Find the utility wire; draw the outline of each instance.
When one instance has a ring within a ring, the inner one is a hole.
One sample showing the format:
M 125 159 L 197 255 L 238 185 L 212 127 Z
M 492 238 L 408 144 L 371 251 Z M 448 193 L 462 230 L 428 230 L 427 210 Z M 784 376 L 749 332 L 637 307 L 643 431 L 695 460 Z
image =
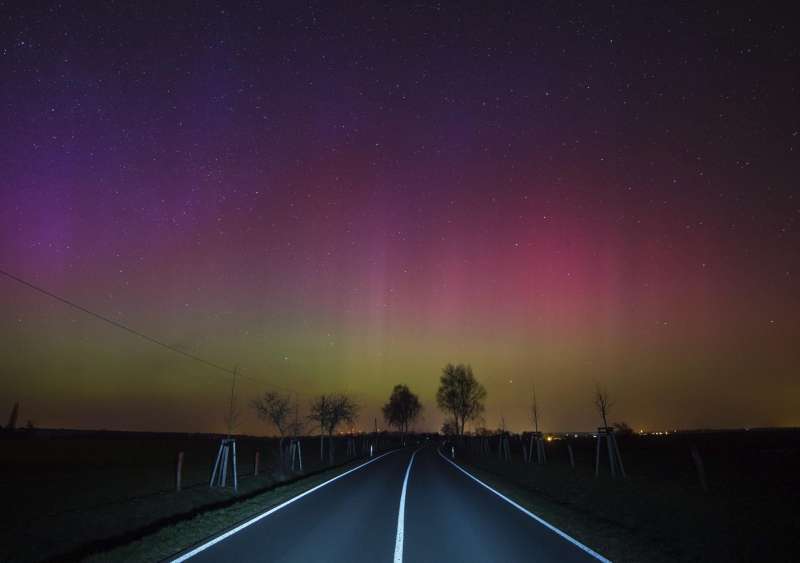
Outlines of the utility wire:
M 8 272 L 0 269 L 1 274 L 11 279 L 36 291 L 96 318 L 111 325 L 171 351 L 182 355 L 213 368 L 224 372 L 233 376 L 234 371 L 204 359 L 144 334 L 121 323 L 100 314 L 94 312 L 82 306 L 31 283 Z
M 142 339 L 222 372 L 232 376 L 244 377 L 255 382 L 264 383 L 257 379 L 244 375 L 239 371 L 227 368 L 218 364 L 204 359 L 198 356 L 175 347 L 127 326 L 126 325 L 90 310 L 74 302 L 59 296 L 45 289 L 23 279 L 7 271 L 0 269 L 0 273 L 10 279 L 33 290 L 49 297 L 113 326 L 136 336 Z M 269 385 L 275 388 L 290 392 L 290 391 L 274 385 Z M 297 394 L 305 394 L 294 391 L 291 391 Z

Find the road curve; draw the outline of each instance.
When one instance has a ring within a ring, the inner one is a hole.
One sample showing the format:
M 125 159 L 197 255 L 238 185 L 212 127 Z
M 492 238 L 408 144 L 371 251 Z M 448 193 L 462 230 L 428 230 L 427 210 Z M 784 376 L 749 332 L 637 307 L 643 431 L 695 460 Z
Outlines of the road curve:
M 434 446 L 430 445 L 417 450 L 409 448 L 389 454 L 322 487 L 188 557 L 191 563 L 229 561 L 238 563 L 271 561 L 278 562 L 350 562 L 523 561 L 584 562 L 601 560 L 562 537 L 481 485 L 439 455 Z M 406 485 L 404 501 L 401 505 L 404 481 Z M 414 461 L 409 471 L 409 464 L 415 451 Z

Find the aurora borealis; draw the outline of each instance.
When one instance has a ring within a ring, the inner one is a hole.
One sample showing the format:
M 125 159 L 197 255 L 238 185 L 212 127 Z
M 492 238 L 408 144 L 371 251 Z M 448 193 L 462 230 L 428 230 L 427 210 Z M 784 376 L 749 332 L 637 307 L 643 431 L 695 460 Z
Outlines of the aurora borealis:
M 323 392 L 350 392 L 363 406 L 360 424 L 367 428 L 396 383 L 406 383 L 421 396 L 425 429 L 439 429 L 442 418 L 433 401 L 440 369 L 448 362 L 470 363 L 488 391 L 485 426 L 526 427 L 531 383 L 535 379 L 545 430 L 586 430 L 598 425 L 590 401 L 595 380 L 607 386 L 615 401 L 611 419 L 646 428 L 800 425 L 800 202 L 796 185 L 800 172 L 800 53 L 797 22 L 779 9 L 699 3 L 688 6 L 543 3 L 498 5 L 285 3 L 175 3 L 5 3 L 0 26 L 0 164 L 0 268 L 198 356 L 241 371 L 242 432 L 264 431 L 244 403 L 272 386 L 306 397 Z M 1 413 L 20 400 L 22 416 L 46 427 L 221 431 L 228 379 L 0 277 Z

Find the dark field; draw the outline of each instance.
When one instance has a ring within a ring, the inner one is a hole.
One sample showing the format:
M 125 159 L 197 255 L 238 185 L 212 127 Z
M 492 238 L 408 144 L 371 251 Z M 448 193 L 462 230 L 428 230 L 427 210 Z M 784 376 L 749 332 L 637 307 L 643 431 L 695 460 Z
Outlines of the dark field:
M 220 437 L 211 435 L 149 434 L 114 432 L 37 431 L 0 432 L 0 497 L 4 501 L 0 526 L 0 561 L 76 560 L 95 552 L 131 541 L 162 526 L 191 517 L 201 511 L 226 505 L 269 488 L 331 467 L 327 459 L 319 461 L 319 438 L 302 439 L 304 474 L 294 474 L 280 467 L 277 438 L 237 437 L 239 486 L 238 496 L 230 489 L 209 489 L 208 484 Z M 345 438 L 336 439 L 335 466 L 366 455 L 360 446 L 356 456 L 346 456 Z M 184 452 L 183 491 L 175 493 L 175 466 L 179 450 Z M 255 453 L 260 452 L 259 476 L 253 476 Z M 382 449 L 390 446 L 392 440 L 384 435 L 380 442 Z
M 478 473 L 543 516 L 616 561 L 796 561 L 800 543 L 800 488 L 797 484 L 800 473 L 800 430 L 753 430 L 733 432 L 678 433 L 667 436 L 627 436 L 618 440 L 628 479 L 611 480 L 606 452 L 602 452 L 599 478 L 594 478 L 594 441 L 591 437 L 556 440 L 546 444 L 548 463 L 542 466 L 522 463 L 522 440 L 511 437 L 511 462 L 499 460 L 496 437 L 491 438 L 492 455 L 479 455 L 473 439 L 457 450 L 459 459 Z M 692 445 L 699 451 L 707 475 L 708 492 L 703 491 L 691 453 Z M 577 468 L 571 470 L 566 444 L 572 444 Z

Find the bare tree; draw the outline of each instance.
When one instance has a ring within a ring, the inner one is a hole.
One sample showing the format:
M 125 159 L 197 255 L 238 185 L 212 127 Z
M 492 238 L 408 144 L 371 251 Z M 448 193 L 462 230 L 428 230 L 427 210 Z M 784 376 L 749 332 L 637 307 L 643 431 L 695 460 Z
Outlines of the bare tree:
M 457 424 L 454 419 L 446 419 L 443 423 L 441 428 L 440 433 L 446 436 L 456 436 L 458 433 L 458 429 Z
M 305 432 L 305 424 L 300 416 L 300 412 L 299 403 L 295 400 L 295 404 L 292 410 L 293 418 L 289 423 L 287 427 L 287 435 L 297 438 Z
M 594 403 L 598 411 L 602 418 L 604 427 L 608 427 L 607 417 L 611 408 L 614 404 L 606 388 L 598 383 L 596 383 L 595 388 Z
M 415 421 L 422 410 L 422 406 L 417 395 L 411 392 L 407 385 L 396 385 L 393 390 L 388 402 L 382 407 L 383 416 L 386 422 L 391 426 L 395 426 L 403 435 L 403 443 L 405 443 L 405 436 L 408 431 L 409 425 Z
M 235 386 L 238 368 L 239 367 L 234 368 L 232 382 L 230 397 L 228 410 L 225 416 L 225 420 L 228 436 L 228 438 L 231 438 L 234 430 L 238 427 L 238 423 L 240 415 L 240 412 L 236 403 L 236 399 Z
M 265 393 L 262 397 L 252 401 L 251 405 L 261 420 L 269 421 L 277 430 L 279 434 L 279 448 L 281 461 L 284 459 L 284 438 L 289 434 L 290 418 L 292 411 L 291 402 L 289 396 L 270 391 Z
M 539 431 L 539 411 L 536 392 L 535 385 L 533 383 L 532 388 L 531 408 L 530 415 L 534 430 L 537 434 Z
M 329 446 L 329 459 L 332 464 L 334 456 L 332 437 L 334 432 L 341 423 L 351 423 L 355 421 L 359 408 L 350 398 L 342 394 L 332 394 L 330 395 L 322 395 L 313 402 L 310 409 L 309 419 L 319 424 L 320 428 L 320 459 L 324 454 L 324 434 L 327 433 Z
M 634 431 L 626 421 L 622 421 L 620 422 L 616 422 L 612 423 L 613 428 L 615 429 L 615 433 L 619 435 L 626 436 L 634 435 Z
M 479 419 L 484 410 L 484 401 L 486 397 L 486 392 L 484 388 L 475 378 L 470 366 L 448 364 L 443 368 L 437 395 L 437 404 L 439 408 L 452 417 L 456 425 L 458 435 L 462 437 L 466 422 Z

